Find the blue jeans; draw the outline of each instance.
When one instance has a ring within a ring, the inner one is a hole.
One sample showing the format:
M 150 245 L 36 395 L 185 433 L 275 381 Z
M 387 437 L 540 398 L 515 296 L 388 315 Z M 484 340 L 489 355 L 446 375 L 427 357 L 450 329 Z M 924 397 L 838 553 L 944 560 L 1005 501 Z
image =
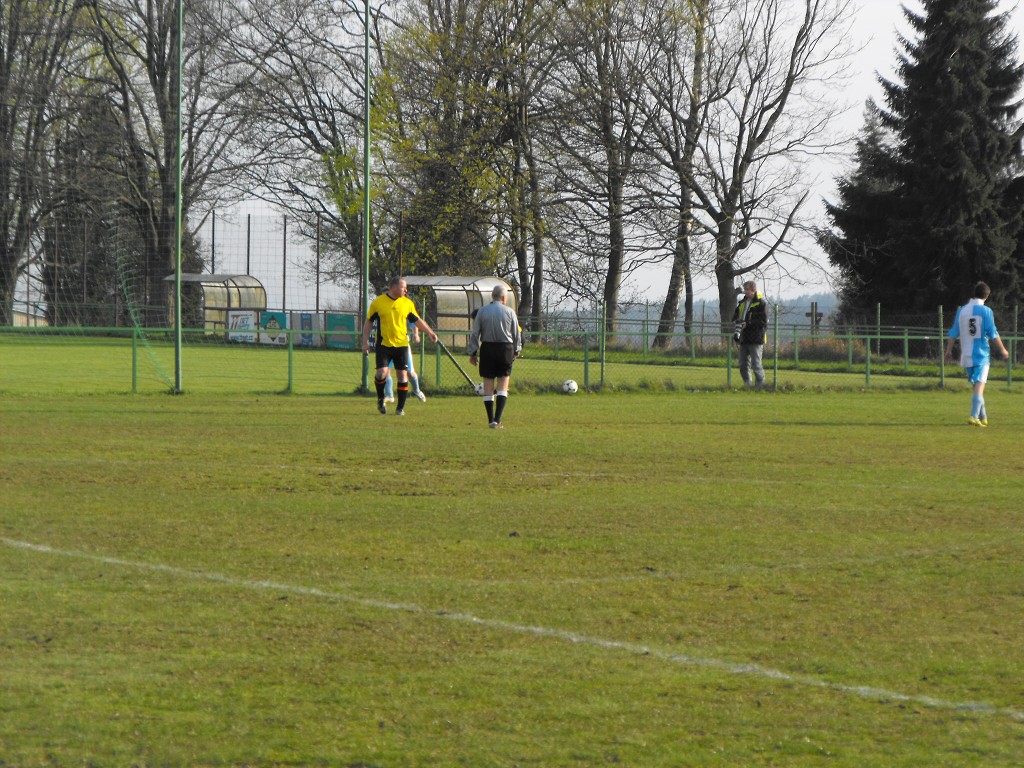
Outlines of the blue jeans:
M 751 382 L 751 368 L 757 386 L 762 386 L 765 381 L 765 375 L 762 364 L 763 344 L 739 344 L 739 369 L 744 384 L 749 386 Z

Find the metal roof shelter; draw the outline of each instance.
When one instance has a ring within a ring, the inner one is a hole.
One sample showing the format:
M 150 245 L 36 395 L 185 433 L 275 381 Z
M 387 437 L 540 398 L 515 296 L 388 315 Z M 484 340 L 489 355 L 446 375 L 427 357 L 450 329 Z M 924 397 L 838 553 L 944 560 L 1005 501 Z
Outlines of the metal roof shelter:
M 199 307 L 204 328 L 209 331 L 224 331 L 227 327 L 227 311 L 232 310 L 265 310 L 267 306 L 267 296 L 265 288 L 258 279 L 249 275 L 237 274 L 218 274 L 184 273 L 180 276 L 183 289 L 187 286 L 194 286 L 199 288 Z M 174 275 L 170 275 L 164 281 L 174 281 Z M 183 305 L 188 306 L 184 298 Z
M 500 278 L 489 276 L 476 277 L 468 276 L 405 276 L 405 280 L 416 303 L 423 308 L 436 333 L 452 334 L 448 343 L 455 343 L 456 333 L 462 338 L 458 343 L 462 344 L 471 329 L 471 313 L 492 301 L 491 292 L 496 285 L 504 285 L 508 291 L 508 306 L 517 311 L 517 297 L 510 284 Z

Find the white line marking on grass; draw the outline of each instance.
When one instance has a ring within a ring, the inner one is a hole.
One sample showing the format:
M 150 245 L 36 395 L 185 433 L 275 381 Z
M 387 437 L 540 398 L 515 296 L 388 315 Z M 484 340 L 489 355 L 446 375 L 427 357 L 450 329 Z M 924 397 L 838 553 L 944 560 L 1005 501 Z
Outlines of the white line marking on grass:
M 483 618 L 469 614 L 368 598 L 361 598 L 317 588 L 263 580 L 250 580 L 212 572 L 199 571 L 162 564 L 128 560 L 84 552 L 57 549 L 49 546 L 0 537 L 0 542 L 11 548 L 165 574 L 252 590 L 269 590 L 329 599 L 381 610 L 396 611 L 441 619 L 524 635 L 529 635 L 648 657 L 675 664 L 712 669 L 735 675 L 748 675 L 796 685 L 847 694 L 866 699 L 914 704 L 939 709 L 1005 716 L 1024 723 L 1024 711 L 982 702 L 957 702 L 919 694 L 909 694 L 868 686 L 847 685 L 808 675 L 790 673 L 751 663 L 746 664 L 661 650 L 637 643 L 611 640 L 560 629 Z

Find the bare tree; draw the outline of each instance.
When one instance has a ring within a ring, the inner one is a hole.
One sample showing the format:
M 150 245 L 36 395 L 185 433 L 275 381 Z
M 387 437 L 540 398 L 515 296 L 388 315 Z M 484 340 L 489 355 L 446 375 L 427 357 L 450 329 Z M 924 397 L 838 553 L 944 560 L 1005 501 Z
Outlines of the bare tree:
M 507 271 L 519 287 L 519 317 L 535 331 L 541 330 L 543 300 L 545 287 L 547 231 L 545 221 L 545 180 L 541 160 L 544 150 L 535 127 L 551 119 L 542 100 L 544 82 L 558 61 L 560 54 L 555 35 L 559 6 L 534 0 L 515 0 L 507 5 L 506 22 L 499 28 L 508 31 L 499 39 L 503 67 L 497 86 L 505 105 L 505 127 L 498 140 L 506 150 L 499 158 L 496 174 L 504 180 L 510 267 Z
M 693 266 L 692 252 L 695 244 L 694 192 L 698 143 L 706 126 L 705 120 L 708 103 L 705 99 L 709 10 L 709 0 L 668 0 L 663 4 L 652 3 L 647 8 L 648 16 L 644 25 L 645 35 L 651 42 L 649 53 L 649 73 L 645 90 L 648 97 L 638 103 L 648 118 L 640 142 L 662 168 L 665 178 L 655 177 L 650 185 L 652 194 L 664 203 L 672 229 L 668 235 L 672 249 L 670 276 L 655 341 L 657 347 L 667 347 L 676 324 L 681 302 L 684 309 L 684 326 L 687 333 L 691 329 L 693 316 Z
M 535 174 L 526 104 L 538 70 L 533 65 L 533 41 L 551 21 L 532 0 L 515 3 L 468 0 L 452 4 L 412 0 L 376 10 L 371 16 L 372 178 L 371 281 L 380 286 L 389 274 L 413 270 L 448 271 L 483 266 L 520 283 L 520 309 L 528 311 L 532 301 L 531 280 L 541 284 L 543 274 L 537 197 L 541 187 Z M 323 241 L 332 249 L 333 274 L 339 279 L 356 277 L 362 266 L 362 236 L 363 36 L 361 8 L 318 0 L 251 3 L 247 27 L 236 39 L 240 50 L 265 50 L 253 88 L 254 120 L 261 128 L 260 143 L 265 161 L 253 167 L 268 199 L 299 213 L 311 214 L 329 224 Z M 530 237 L 540 266 L 527 263 L 526 238 Z
M 832 148 L 831 125 L 839 110 L 828 98 L 827 84 L 841 80 L 840 69 L 848 52 L 844 36 L 849 22 L 848 0 L 742 0 L 732 3 L 708 3 L 704 99 L 697 150 L 698 161 L 691 187 L 698 208 L 697 225 L 715 244 L 715 271 L 722 322 L 726 325 L 736 305 L 735 277 L 756 272 L 787 251 L 809 192 L 799 176 L 801 159 Z
M 137 301 L 146 309 L 142 319 L 147 325 L 168 322 L 170 310 L 167 277 L 175 270 L 178 167 L 178 4 L 176 0 L 92 0 L 93 25 L 112 77 L 113 104 L 122 133 L 121 177 L 131 191 L 124 203 L 136 222 L 144 246 L 140 268 L 143 288 Z M 190 240 L 189 212 L 203 201 L 210 207 L 221 196 L 228 194 L 249 162 L 244 134 L 248 124 L 238 102 L 251 76 L 251 63 L 236 58 L 224 41 L 237 20 L 230 0 L 197 0 L 189 4 L 182 47 L 181 171 L 183 239 L 187 246 Z M 202 262 L 192 253 L 186 268 L 199 269 Z
M 552 217 L 552 236 L 560 241 L 564 286 L 579 297 L 595 299 L 603 304 L 607 330 L 616 331 L 621 291 L 629 274 L 651 258 L 652 246 L 645 238 L 643 180 L 650 169 L 644 167 L 639 138 L 643 134 L 645 117 L 639 106 L 646 74 L 640 67 L 647 44 L 636 23 L 643 10 L 631 0 L 571 3 L 559 36 L 566 61 L 552 76 L 550 98 L 558 112 L 547 138 L 555 168 L 555 187 L 559 203 Z
M 248 185 L 258 197 L 278 205 L 297 217 L 305 229 L 312 230 L 320 224 L 328 278 L 339 281 L 358 277 L 362 261 L 362 138 L 364 131 L 364 45 L 363 12 L 361 4 L 323 0 L 254 0 L 245 6 L 246 23 L 236 30 L 231 41 L 239 56 L 251 60 L 257 69 L 247 94 L 257 159 L 248 169 Z M 386 18 L 377 10 L 371 16 L 371 56 L 380 56 L 382 28 L 389 26 Z M 379 71 L 379 60 L 371 59 L 371 67 Z
M 0 10 L 0 325 L 11 325 L 18 276 L 28 269 L 31 240 L 51 201 L 44 190 L 55 127 L 66 117 L 67 101 L 61 98 L 67 63 L 71 54 L 73 37 L 82 6 L 80 0 L 5 0 Z
M 509 92 L 505 86 L 509 8 L 505 0 L 421 0 L 404 4 L 396 15 L 399 31 L 387 42 L 385 67 L 381 79 L 381 102 L 390 106 L 380 114 L 390 178 L 395 180 L 393 210 L 404 211 L 403 260 L 425 271 L 446 274 L 495 270 L 502 261 L 502 244 L 497 236 L 496 213 L 502 205 L 505 186 L 496 169 L 502 165 L 501 146 L 508 141 Z
M 136 229 L 126 211 L 118 202 L 131 193 L 122 182 L 118 170 L 121 153 L 120 128 L 111 101 L 101 57 L 75 60 L 63 84 L 75 89 L 64 98 L 76 106 L 55 132 L 51 151 L 52 166 L 47 177 L 47 199 L 51 201 L 46 217 L 41 221 L 44 253 L 43 288 L 48 319 L 51 325 L 71 324 L 114 327 L 131 321 L 121 300 L 122 287 L 118 272 L 118 256 L 126 251 L 138 251 Z

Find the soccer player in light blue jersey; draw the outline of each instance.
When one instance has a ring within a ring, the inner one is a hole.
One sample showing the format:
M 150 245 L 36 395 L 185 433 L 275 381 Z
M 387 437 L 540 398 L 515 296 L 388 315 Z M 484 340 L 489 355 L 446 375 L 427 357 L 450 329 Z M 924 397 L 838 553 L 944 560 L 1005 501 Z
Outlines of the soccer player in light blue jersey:
M 990 347 L 994 346 L 1006 360 L 1010 356 L 996 329 L 993 311 L 984 304 L 992 292 L 985 282 L 979 282 L 974 289 L 973 298 L 965 305 L 958 309 L 949 333 L 945 352 L 947 358 L 952 359 L 953 343 L 960 341 L 960 362 L 973 386 L 971 413 L 967 423 L 974 426 L 988 427 L 987 413 L 983 396 L 990 365 Z

